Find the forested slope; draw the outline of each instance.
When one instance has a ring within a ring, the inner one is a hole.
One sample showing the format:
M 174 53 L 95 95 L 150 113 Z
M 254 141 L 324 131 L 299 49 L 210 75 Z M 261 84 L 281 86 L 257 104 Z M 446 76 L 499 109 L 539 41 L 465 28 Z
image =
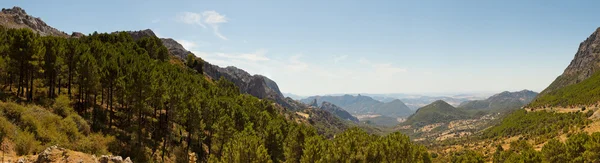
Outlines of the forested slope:
M 42 37 L 27 29 L 0 29 L 0 74 L 3 101 L 14 101 L 20 104 L 36 104 L 50 116 L 59 121 L 66 121 L 59 111 L 50 109 L 57 104 L 57 97 L 66 98 L 75 115 L 79 115 L 89 126 L 89 134 L 101 135 L 97 139 L 106 139 L 105 145 L 99 144 L 106 152 L 132 158 L 136 162 L 162 161 L 171 162 L 185 162 L 189 159 L 197 159 L 201 162 L 274 162 L 290 161 L 315 162 L 345 162 L 351 160 L 373 161 L 388 159 L 393 162 L 429 162 L 429 155 L 422 146 L 411 143 L 407 137 L 397 133 L 382 137 L 368 134 L 358 129 L 351 129 L 331 140 L 318 134 L 314 128 L 299 117 L 270 101 L 239 93 L 239 89 L 232 83 L 223 79 L 210 81 L 202 75 L 202 59 L 191 57 L 184 63 L 172 58 L 157 37 L 145 37 L 136 41 L 127 33 L 93 34 L 79 38 L 71 38 L 47 36 Z M 18 117 L 6 111 L 1 116 L 23 133 L 29 133 L 38 145 L 20 154 L 35 152 L 56 142 L 45 133 L 36 131 L 50 126 L 28 127 L 17 122 Z M 0 136 L 8 142 L 18 142 L 17 138 L 3 130 Z M 412 151 L 400 155 L 391 151 Z M 76 129 L 80 133 L 86 133 L 85 127 Z M 194 157 L 188 157 L 188 153 L 192 153 Z

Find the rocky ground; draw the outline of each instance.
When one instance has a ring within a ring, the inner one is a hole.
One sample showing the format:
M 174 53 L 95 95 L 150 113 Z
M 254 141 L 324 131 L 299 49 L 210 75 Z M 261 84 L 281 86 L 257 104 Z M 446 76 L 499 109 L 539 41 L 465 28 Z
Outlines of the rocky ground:
M 4 153 L 0 158 L 2 159 L 0 162 L 15 163 L 132 163 L 131 159 L 128 157 L 124 159 L 120 156 L 104 155 L 97 157 L 93 155 L 61 148 L 55 145 L 47 148 L 39 154 L 35 155 L 17 156 L 12 152 L 7 152 L 5 156 Z

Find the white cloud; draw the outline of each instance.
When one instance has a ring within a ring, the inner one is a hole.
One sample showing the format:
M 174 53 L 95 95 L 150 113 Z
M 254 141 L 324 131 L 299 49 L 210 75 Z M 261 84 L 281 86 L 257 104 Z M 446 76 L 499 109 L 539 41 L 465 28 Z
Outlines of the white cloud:
M 197 44 L 195 42 L 186 40 L 178 39 L 177 42 L 181 44 L 184 48 L 191 51 L 195 49 L 196 46 L 197 48 Z
M 268 51 L 264 49 L 260 49 L 256 51 L 251 53 L 232 54 L 222 53 L 217 53 L 215 54 L 219 57 L 230 59 L 237 59 L 255 62 L 258 61 L 266 61 L 270 60 L 267 56 L 266 58 L 266 54 Z
M 226 23 L 228 22 L 228 18 L 226 16 L 219 13 L 213 10 L 209 11 L 205 11 L 200 14 L 201 13 L 185 12 L 181 13 L 177 16 L 177 20 L 180 22 L 187 24 L 196 25 L 200 26 L 204 28 L 207 28 L 206 24 L 207 25 L 212 29 L 214 34 L 218 37 L 224 40 L 228 40 L 229 39 L 222 34 L 221 35 L 220 28 L 220 24 Z
M 225 15 L 222 15 L 217 12 L 213 10 L 211 11 L 204 11 L 202 14 L 203 17 L 204 15 L 204 22 L 211 25 L 217 25 L 222 23 L 226 23 L 228 20 Z
M 371 62 L 371 61 L 364 58 L 361 58 L 357 61 L 361 64 L 369 66 L 374 69 L 375 73 L 383 75 L 390 75 L 398 73 L 407 72 L 407 69 L 394 66 L 394 65 L 387 63 L 377 63 Z
M 184 13 L 180 13 L 177 17 L 177 20 L 183 23 L 188 24 L 194 25 L 198 25 L 204 28 L 206 28 L 206 27 L 202 22 L 202 15 L 197 13 L 189 12 L 182 12 Z
M 302 54 L 298 54 L 290 57 L 288 61 L 290 63 L 286 64 L 287 69 L 295 71 L 303 71 L 308 69 L 308 64 L 300 60 L 300 59 L 302 56 Z
M 224 40 L 229 40 L 219 32 L 219 24 L 225 23 L 228 22 L 228 21 L 225 15 L 222 15 L 215 11 L 204 11 L 202 15 L 204 16 L 204 22 L 212 27 L 213 31 L 215 34 L 215 35 Z
M 341 55 L 339 56 L 335 56 L 334 61 L 334 63 L 337 63 L 343 60 L 344 60 L 349 56 L 347 55 Z

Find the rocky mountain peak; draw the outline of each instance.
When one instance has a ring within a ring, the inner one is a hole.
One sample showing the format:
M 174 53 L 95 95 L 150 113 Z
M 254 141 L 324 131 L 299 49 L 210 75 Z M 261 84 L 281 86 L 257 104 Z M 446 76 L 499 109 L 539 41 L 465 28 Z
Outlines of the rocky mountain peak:
M 575 75 L 579 74 L 582 78 L 586 78 L 590 76 L 599 66 L 597 64 L 600 60 L 600 47 L 598 47 L 600 43 L 600 28 L 597 28 L 596 31 L 591 34 L 586 40 L 581 43 L 577 52 L 574 58 L 571 62 L 569 66 L 565 69 L 564 74 L 569 75 Z
M 145 30 L 133 31 L 127 31 L 127 33 L 129 33 L 135 41 L 136 40 L 137 40 L 143 37 L 156 37 L 155 33 L 150 29 L 143 29 Z
M 169 38 L 161 38 L 161 40 L 164 46 L 167 47 L 167 48 L 171 54 L 179 58 L 180 59 L 184 59 L 188 54 L 192 53 L 184 48 L 183 46 L 173 39 Z
M 575 56 L 569 65 L 559 77 L 549 86 L 545 90 L 540 93 L 542 95 L 566 86 L 578 83 L 588 78 L 600 69 L 600 28 L 597 28 L 585 41 L 581 42 Z
M 14 7 L 10 9 L 4 8 L 2 9 L 2 13 L 9 14 L 19 15 L 24 16 L 28 16 L 25 10 L 20 7 L 16 6 L 14 6 Z
M 9 28 L 28 28 L 41 35 L 44 36 L 52 35 L 53 36 L 68 37 L 68 34 L 51 27 L 39 18 L 28 15 L 25 10 L 16 6 L 10 9 L 3 8 L 0 14 L 0 25 Z

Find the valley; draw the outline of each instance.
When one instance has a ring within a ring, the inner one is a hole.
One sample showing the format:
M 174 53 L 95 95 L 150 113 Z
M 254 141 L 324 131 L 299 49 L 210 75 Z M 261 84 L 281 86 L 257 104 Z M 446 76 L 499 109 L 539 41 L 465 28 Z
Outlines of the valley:
M 301 62 L 302 55 L 294 55 L 288 59 L 259 50 L 254 53 L 226 53 L 231 47 L 222 46 L 214 53 L 198 50 L 212 45 L 198 45 L 184 39 L 169 38 L 157 29 L 82 33 L 78 32 L 66 33 L 42 21 L 58 19 L 50 15 L 31 15 L 22 8 L 16 6 L 0 11 L 0 162 L 228 162 L 310 163 L 315 162 L 395 162 L 410 163 L 451 162 L 455 163 L 506 162 L 600 162 L 600 39 L 600 28 L 596 28 L 579 46 L 571 62 L 558 77 L 540 92 L 516 87 L 533 79 L 503 79 L 502 75 L 519 72 L 503 72 L 504 65 L 495 67 L 489 72 L 469 67 L 484 61 L 474 57 L 447 70 L 490 75 L 477 77 L 467 75 L 459 77 L 431 72 L 422 73 L 361 57 L 355 63 L 348 61 L 348 55 L 336 55 L 332 65 L 322 64 L 323 57 L 307 55 L 311 62 Z M 235 41 L 235 36 L 225 37 L 220 30 L 232 29 L 220 25 L 233 20 L 212 10 L 201 14 L 181 13 L 174 22 L 195 26 L 199 29 L 211 32 L 212 44 Z M 393 90 L 400 93 L 315 93 L 308 96 L 294 94 L 300 91 L 316 90 L 326 92 L 338 85 L 348 86 L 347 92 L 363 92 L 368 88 L 382 92 Z M 456 85 L 462 85 L 463 93 L 401 93 L 414 89 L 432 88 L 428 92 L 454 92 Z M 455 59 L 426 58 L 432 68 Z M 492 90 L 507 89 L 498 92 L 476 91 L 480 85 Z M 491 84 L 487 78 L 511 82 Z M 304 81 L 302 85 L 289 81 L 288 77 Z M 418 81 L 416 85 L 406 86 L 404 81 Z M 444 80 L 432 80 L 434 75 L 442 76 Z M 340 66 L 350 64 L 353 72 Z M 281 66 L 272 70 L 263 68 L 274 65 Z M 505 65 L 514 60 L 497 60 Z M 244 40 L 241 49 L 253 41 Z M 464 84 L 462 78 L 476 82 Z M 380 84 L 384 80 L 400 83 Z M 411 65 L 407 60 L 395 62 Z M 279 44 L 292 47 L 290 42 Z M 284 79 L 278 71 L 286 72 Z M 325 70 L 340 71 L 331 74 Z M 335 79 L 334 85 L 325 85 Z M 345 74 L 358 77 L 349 79 Z M 273 54 L 282 53 L 275 48 Z

